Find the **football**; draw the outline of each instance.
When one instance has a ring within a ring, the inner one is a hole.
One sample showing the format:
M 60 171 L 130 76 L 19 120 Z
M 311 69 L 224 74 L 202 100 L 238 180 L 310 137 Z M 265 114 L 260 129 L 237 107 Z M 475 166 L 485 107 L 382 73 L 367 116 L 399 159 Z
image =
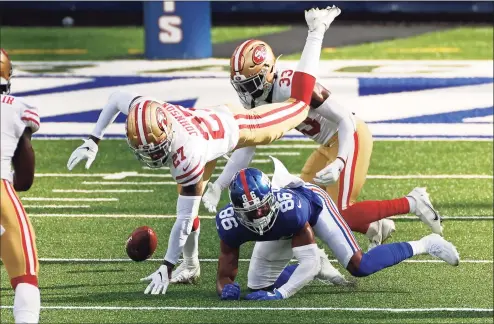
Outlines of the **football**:
M 152 256 L 157 246 L 157 237 L 154 231 L 150 227 L 146 226 L 142 226 L 134 230 L 129 237 L 126 242 L 126 252 L 130 259 L 137 262 L 144 261 Z

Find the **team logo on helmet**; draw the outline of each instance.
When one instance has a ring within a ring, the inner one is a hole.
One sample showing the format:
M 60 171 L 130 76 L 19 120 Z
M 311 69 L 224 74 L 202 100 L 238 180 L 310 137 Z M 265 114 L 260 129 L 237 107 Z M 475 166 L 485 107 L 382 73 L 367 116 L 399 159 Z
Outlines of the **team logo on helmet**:
M 264 62 L 267 56 L 267 54 L 266 47 L 263 45 L 259 45 L 254 49 L 252 59 L 255 64 L 258 65 Z
M 162 131 L 165 131 L 168 125 L 167 124 L 167 120 L 163 107 L 160 106 L 156 111 L 156 118 L 158 126 Z

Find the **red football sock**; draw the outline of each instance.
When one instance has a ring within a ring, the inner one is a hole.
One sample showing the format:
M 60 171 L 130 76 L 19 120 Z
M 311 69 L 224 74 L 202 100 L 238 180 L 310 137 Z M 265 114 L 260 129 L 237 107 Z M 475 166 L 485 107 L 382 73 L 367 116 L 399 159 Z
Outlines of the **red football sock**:
M 353 204 L 343 211 L 340 211 L 344 219 L 352 230 L 365 234 L 367 231 L 370 224 L 375 221 L 392 216 L 404 214 L 408 213 L 411 210 L 407 198 L 400 198 L 391 200 L 369 201 L 364 201 Z
M 192 230 L 193 232 L 197 230 L 198 228 L 199 230 L 200 224 L 200 220 L 198 215 L 194 220 L 193 223 Z

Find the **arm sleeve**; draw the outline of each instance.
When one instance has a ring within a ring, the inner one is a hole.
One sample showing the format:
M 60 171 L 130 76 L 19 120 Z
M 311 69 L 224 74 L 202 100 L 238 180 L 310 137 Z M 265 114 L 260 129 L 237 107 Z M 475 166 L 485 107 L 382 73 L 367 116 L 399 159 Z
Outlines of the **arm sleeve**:
M 310 282 L 319 272 L 321 267 L 319 253 L 316 243 L 297 247 L 292 249 L 295 257 L 300 263 L 288 281 L 277 290 L 280 292 L 284 299 L 288 298 L 292 296 Z
M 337 103 L 329 97 L 315 111 L 332 122 L 338 125 L 338 140 L 339 146 L 338 153 L 338 157 L 340 157 L 346 162 L 349 154 L 352 149 L 354 141 L 354 134 L 356 131 L 356 123 L 351 113 L 342 106 Z
M 221 190 L 223 190 L 229 186 L 231 180 L 235 174 L 237 172 L 241 169 L 248 167 L 252 160 L 254 156 L 255 152 L 255 146 L 251 147 L 247 147 L 239 149 L 233 152 L 224 169 L 218 178 L 218 179 L 214 182 L 220 186 Z
M 104 134 L 106 129 L 116 118 L 120 112 L 121 112 L 127 115 L 131 104 L 134 99 L 139 96 L 137 93 L 120 91 L 116 91 L 110 95 L 108 101 L 102 110 L 99 116 L 94 129 L 93 130 L 92 135 L 100 139 L 102 138 Z
M 194 217 L 198 215 L 201 200 L 201 196 L 185 196 L 179 195 L 177 202 L 177 218 L 171 230 L 168 243 L 168 248 L 165 256 L 165 260 L 173 264 L 177 264 L 188 236 L 191 233 Z

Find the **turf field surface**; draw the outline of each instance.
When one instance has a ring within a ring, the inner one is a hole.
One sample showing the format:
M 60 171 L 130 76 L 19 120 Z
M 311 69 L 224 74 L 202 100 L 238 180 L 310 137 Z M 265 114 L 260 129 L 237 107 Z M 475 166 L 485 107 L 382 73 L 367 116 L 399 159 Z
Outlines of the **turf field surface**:
M 74 27 L 70 28 L 43 28 L 1 27 L 0 32 L 1 47 L 9 50 L 14 61 L 25 60 L 47 61 L 60 60 L 97 60 L 142 58 L 144 47 L 144 32 L 141 27 L 87 28 Z M 447 59 L 454 60 L 473 59 L 493 60 L 493 27 L 487 27 L 469 27 L 453 28 L 448 30 L 426 33 L 421 35 L 393 40 L 335 48 L 322 49 L 321 59 L 398 59 L 402 60 L 415 59 Z M 212 27 L 212 44 L 257 37 L 289 30 L 290 26 L 257 26 L 255 27 Z M 298 59 L 300 54 L 284 55 L 284 59 Z
M 426 186 L 436 207 L 444 217 L 445 237 L 457 246 L 462 259 L 460 267 L 453 267 L 427 256 L 416 258 L 367 278 L 357 279 L 355 287 L 334 287 L 315 281 L 288 300 L 273 302 L 220 302 L 215 293 L 216 260 L 218 255 L 218 241 L 212 215 L 201 208 L 202 225 L 200 243 L 201 279 L 197 285 L 170 285 L 166 296 L 144 296 L 145 285 L 138 280 L 155 270 L 166 249 L 168 233 L 174 221 L 176 190 L 168 170 L 149 170 L 139 165 L 123 140 L 103 140 L 96 160 L 88 172 L 80 165 L 70 173 L 65 165 L 70 154 L 81 142 L 77 140 L 34 140 L 34 148 L 37 154 L 37 176 L 33 188 L 20 196 L 36 230 L 40 267 L 40 286 L 43 306 L 41 317 L 43 322 L 135 323 L 140 322 L 193 323 L 210 322 L 221 323 L 244 322 L 257 323 L 300 322 L 354 322 L 363 320 L 367 323 L 492 323 L 493 295 L 493 231 L 492 142 L 450 141 L 375 141 L 369 176 L 360 199 L 388 199 L 405 195 L 416 186 Z M 310 142 L 279 142 L 259 149 L 253 165 L 268 173 L 273 171 L 268 155 L 273 155 L 285 163 L 291 172 L 297 174 L 315 145 Z M 125 240 L 133 229 L 142 225 L 151 226 L 158 234 L 158 248 L 152 260 L 140 263 L 129 262 L 124 249 Z M 429 230 L 411 214 L 396 219 L 397 230 L 391 241 L 414 240 L 428 234 Z M 2 323 L 11 321 L 12 296 L 5 270 L 1 267 Z M 252 248 L 251 243 L 242 249 L 238 280 L 245 294 L 246 288 L 247 261 Z M 357 240 L 365 248 L 366 240 L 358 233 Z M 218 164 L 216 174 L 224 165 L 224 160 Z

